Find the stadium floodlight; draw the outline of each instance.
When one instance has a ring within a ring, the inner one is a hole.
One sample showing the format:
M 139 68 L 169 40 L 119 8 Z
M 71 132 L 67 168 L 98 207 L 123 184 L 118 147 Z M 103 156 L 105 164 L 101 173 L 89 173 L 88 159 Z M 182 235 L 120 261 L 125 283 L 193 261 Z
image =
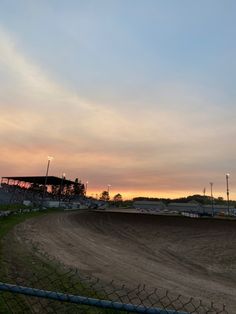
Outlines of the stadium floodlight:
M 51 156 L 47 156 L 49 157 L 46 159 L 48 159 L 47 163 L 46 172 L 44 186 L 43 190 L 43 194 L 41 204 L 41 208 L 43 205 L 43 204 L 46 192 L 47 181 L 49 172 L 50 162 L 55 158 Z
M 48 155 L 48 159 L 46 173 L 45 180 L 46 180 L 48 176 L 50 163 L 54 158 L 55 157 L 49 156 Z M 47 184 L 47 181 L 46 182 Z
M 107 189 L 108 195 L 111 187 L 111 186 L 112 185 L 108 184 Z
M 226 186 L 227 200 L 227 213 L 229 216 L 229 178 L 230 174 L 228 173 L 226 173 Z

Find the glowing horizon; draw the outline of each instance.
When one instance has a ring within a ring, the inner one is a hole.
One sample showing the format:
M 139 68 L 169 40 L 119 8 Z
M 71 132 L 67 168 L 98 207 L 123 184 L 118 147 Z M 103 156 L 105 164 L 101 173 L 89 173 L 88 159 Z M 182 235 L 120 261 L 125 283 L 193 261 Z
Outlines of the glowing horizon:
M 119 193 L 120 194 L 121 194 L 123 199 L 126 200 L 131 200 L 136 197 L 158 198 L 168 198 L 173 199 L 185 197 L 193 195 L 202 195 L 204 194 L 200 191 L 179 191 L 169 192 L 147 191 L 143 190 L 139 191 L 130 191 L 120 190 L 118 189 L 114 191 L 110 191 L 109 196 L 110 194 L 110 199 L 112 200 L 115 195 Z M 92 190 L 87 193 L 87 196 L 96 198 L 96 197 L 100 198 L 99 197 L 102 191 L 106 190 L 105 188 L 101 190 Z M 224 200 L 226 200 L 226 191 L 215 191 L 215 193 L 214 198 L 223 197 Z M 230 194 L 230 200 L 236 200 L 236 195 L 232 194 L 231 196 Z M 210 187 L 207 194 L 205 195 L 210 197 Z

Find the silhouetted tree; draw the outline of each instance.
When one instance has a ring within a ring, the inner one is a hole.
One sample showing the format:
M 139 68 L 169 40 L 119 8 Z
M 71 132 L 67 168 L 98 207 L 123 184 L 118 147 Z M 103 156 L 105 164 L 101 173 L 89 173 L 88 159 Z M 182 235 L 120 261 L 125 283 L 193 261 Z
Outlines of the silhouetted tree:
M 108 191 L 103 191 L 100 196 L 100 200 L 107 201 L 109 201 L 110 198 L 109 193 Z
M 122 202 L 123 198 L 122 200 L 122 195 L 119 193 L 115 195 L 113 199 L 115 203 L 116 202 Z
M 77 179 L 79 178 L 76 178 L 75 181 L 73 189 L 73 194 L 76 195 L 85 195 L 85 188 L 84 184 L 80 183 L 82 182 Z

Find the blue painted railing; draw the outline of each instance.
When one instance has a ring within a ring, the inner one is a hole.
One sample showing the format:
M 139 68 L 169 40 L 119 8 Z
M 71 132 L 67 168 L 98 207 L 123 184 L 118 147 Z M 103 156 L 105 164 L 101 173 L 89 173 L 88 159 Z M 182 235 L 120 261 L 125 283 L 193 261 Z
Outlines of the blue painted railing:
M 0 282 L 0 291 L 2 291 L 20 294 L 30 296 L 49 299 L 58 301 L 90 306 L 107 309 L 111 309 L 121 311 L 126 311 L 135 313 L 158 314 L 189 314 L 186 312 L 164 309 L 153 307 L 148 307 L 139 305 L 120 303 L 122 302 L 115 302 L 108 300 L 104 300 L 82 296 L 75 295 L 43 290 L 27 287 L 16 285 L 9 284 Z

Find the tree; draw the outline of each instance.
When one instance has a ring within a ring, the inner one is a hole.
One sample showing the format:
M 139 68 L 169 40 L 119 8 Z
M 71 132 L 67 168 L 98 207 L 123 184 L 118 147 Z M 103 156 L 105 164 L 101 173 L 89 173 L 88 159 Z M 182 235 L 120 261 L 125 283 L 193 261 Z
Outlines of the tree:
M 218 197 L 215 201 L 215 203 L 221 205 L 225 203 L 224 198 L 222 197 Z
M 113 199 L 115 203 L 116 202 L 122 202 L 123 201 L 122 197 L 123 196 L 119 193 L 115 195 Z
M 107 191 L 103 191 L 100 196 L 100 200 L 107 201 L 109 201 L 110 197 L 109 196 L 109 192 Z
M 85 195 L 85 188 L 84 184 L 80 183 L 82 182 L 77 179 L 79 178 L 76 178 L 75 181 L 73 189 L 74 189 L 73 194 L 76 195 Z

